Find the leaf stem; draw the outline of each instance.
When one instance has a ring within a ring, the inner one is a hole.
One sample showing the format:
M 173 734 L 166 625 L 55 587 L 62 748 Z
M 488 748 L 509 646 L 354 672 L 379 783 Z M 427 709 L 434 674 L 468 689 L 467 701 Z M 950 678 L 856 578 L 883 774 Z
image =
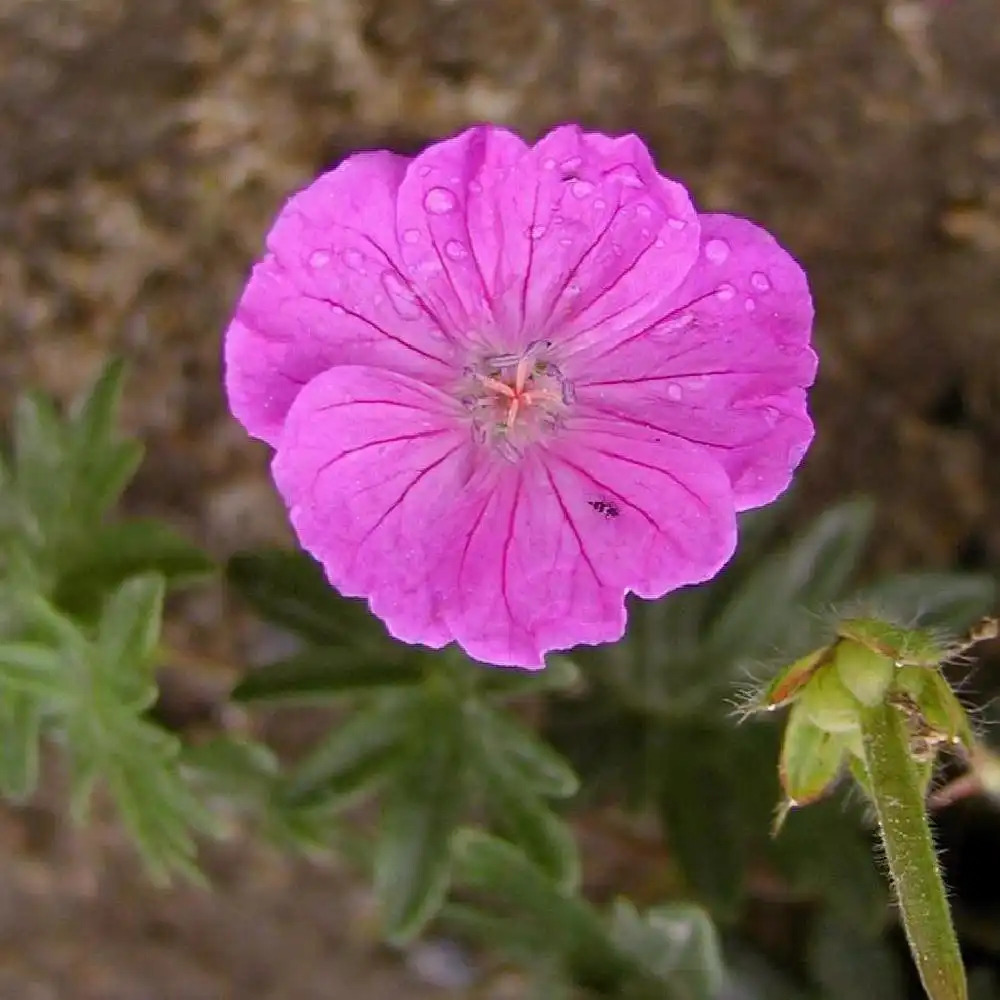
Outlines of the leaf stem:
M 931 1000 L 968 1000 L 966 977 L 931 834 L 923 791 L 923 783 L 911 754 L 908 735 L 902 714 L 890 704 L 883 703 L 862 712 L 862 729 L 865 765 L 868 774 L 887 860 L 909 946 L 925 990 Z

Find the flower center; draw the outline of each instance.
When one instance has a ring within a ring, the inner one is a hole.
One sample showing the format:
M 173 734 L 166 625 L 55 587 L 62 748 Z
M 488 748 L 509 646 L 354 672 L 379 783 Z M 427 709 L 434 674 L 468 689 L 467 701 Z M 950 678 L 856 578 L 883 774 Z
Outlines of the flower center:
M 504 354 L 487 356 L 466 370 L 463 403 L 472 416 L 472 431 L 477 440 L 493 445 L 506 459 L 515 460 L 521 456 L 526 446 L 536 441 L 545 433 L 557 429 L 574 397 L 572 385 L 548 357 L 552 348 L 549 341 L 535 341 L 519 354 Z

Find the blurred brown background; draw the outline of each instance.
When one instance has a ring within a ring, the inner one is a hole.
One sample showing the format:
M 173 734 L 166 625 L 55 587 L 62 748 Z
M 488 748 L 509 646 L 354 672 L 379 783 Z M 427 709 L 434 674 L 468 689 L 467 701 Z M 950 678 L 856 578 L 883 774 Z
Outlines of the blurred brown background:
M 89 379 L 111 350 L 132 361 L 125 419 L 148 443 L 149 459 L 130 499 L 135 509 L 169 514 L 217 552 L 284 537 L 283 517 L 266 478 L 266 456 L 226 414 L 219 383 L 219 335 L 271 219 L 285 195 L 356 148 L 386 146 L 407 152 L 478 119 L 510 124 L 530 137 L 557 121 L 574 120 L 606 131 L 637 131 L 652 144 L 663 170 L 687 182 L 702 207 L 748 215 L 772 230 L 807 265 L 816 295 L 822 375 L 813 397 L 819 433 L 801 478 L 800 510 L 858 491 L 880 497 L 883 524 L 873 561 L 883 567 L 995 567 L 1000 560 L 1000 8 L 995 0 L 100 0 L 0 0 L 0 411 L 20 385 L 38 383 L 65 399 Z M 340 876 L 300 872 L 247 846 L 220 852 L 217 898 L 186 891 L 159 897 L 144 888 L 112 828 L 91 831 L 92 844 L 69 835 L 56 815 L 41 806 L 0 822 L 0 992 L 0 1000 L 197 1000 L 422 995 L 415 972 L 374 964 L 350 942 L 356 914 Z M 206 596 L 196 610 L 205 629 L 215 626 L 219 608 Z

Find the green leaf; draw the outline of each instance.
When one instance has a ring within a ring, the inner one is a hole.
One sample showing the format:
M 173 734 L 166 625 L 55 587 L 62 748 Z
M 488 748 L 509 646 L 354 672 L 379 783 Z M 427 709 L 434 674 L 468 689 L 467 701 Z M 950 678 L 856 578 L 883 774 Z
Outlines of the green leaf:
M 570 764 L 559 753 L 544 742 L 531 730 L 517 722 L 507 711 L 478 704 L 470 710 L 471 720 L 470 731 L 472 739 L 476 740 L 484 759 L 493 759 L 499 761 L 515 782 L 523 785 L 527 792 L 546 798 L 569 798 L 578 792 L 579 781 Z
M 216 736 L 202 744 L 183 747 L 180 760 L 183 767 L 194 772 L 199 783 L 205 785 L 212 793 L 234 798 L 262 799 L 267 797 L 280 773 L 280 766 L 276 756 L 268 747 L 246 738 L 235 736 Z
M 466 736 L 461 706 L 450 698 L 431 691 L 414 704 L 401 761 L 385 794 L 374 866 L 374 887 L 386 939 L 402 943 L 412 938 L 435 915 L 444 900 L 450 880 L 450 839 L 466 800 L 466 777 L 464 771 Z
M 281 793 L 282 800 L 296 806 L 322 806 L 353 801 L 357 795 L 371 790 L 388 775 L 393 765 L 399 760 L 414 710 L 412 697 L 392 692 L 377 699 L 373 704 L 355 710 L 343 721 L 310 753 L 293 768 L 283 785 Z
M 66 696 L 68 686 L 64 677 L 66 664 L 60 652 L 42 644 L 15 642 L 0 643 L 0 699 L 9 697 L 10 693 L 19 693 L 29 698 L 57 700 Z
M 39 751 L 41 731 L 41 715 L 36 700 L 24 692 L 5 692 L 0 699 L 0 792 L 4 797 L 16 802 L 24 802 L 33 795 L 38 783 L 39 767 Z
M 202 577 L 214 571 L 214 564 L 210 558 L 163 522 L 150 519 L 140 519 L 96 526 L 88 537 L 86 543 L 62 569 L 54 595 L 57 604 L 75 613 L 88 614 L 95 610 L 104 592 L 113 588 L 129 577 L 149 573 L 156 573 L 164 577 L 169 587 L 177 586 Z
M 487 896 L 491 904 L 518 921 L 525 931 L 534 930 L 538 954 L 547 958 L 560 954 L 580 985 L 612 990 L 630 970 L 630 964 L 611 942 L 603 921 L 582 898 L 560 889 L 514 845 L 477 830 L 462 829 L 454 839 L 456 880 L 467 888 Z
M 135 671 L 136 665 L 145 666 L 150 660 L 157 646 L 160 633 L 165 584 L 163 578 L 157 575 L 142 575 L 125 581 L 109 597 L 105 603 L 98 627 L 98 655 L 103 658 L 105 671 L 127 674 Z
M 530 860 L 549 876 L 558 887 L 571 891 L 578 889 L 580 878 L 580 860 L 572 830 L 548 808 L 546 804 L 520 782 L 516 773 L 504 766 L 503 760 L 482 756 L 477 762 L 475 776 L 486 797 L 490 814 L 499 833 L 520 848 Z
M 349 649 L 311 648 L 282 660 L 252 669 L 236 686 L 231 693 L 232 699 L 242 703 L 269 701 L 322 701 L 382 688 L 415 685 L 423 679 L 423 671 L 412 661 L 394 662 Z
M 796 538 L 787 550 L 767 558 L 752 572 L 712 625 L 706 657 L 709 661 L 720 658 L 726 661 L 743 660 L 767 653 L 776 643 L 787 640 L 792 629 L 804 629 L 802 610 L 818 610 L 840 596 L 858 565 L 871 529 L 874 508 L 867 501 L 853 501 L 833 508 L 824 513 Z
M 644 977 L 653 980 L 660 986 L 654 995 L 670 1000 L 714 1000 L 723 985 L 724 969 L 720 943 L 713 924 L 707 914 L 700 908 L 689 904 L 672 904 L 653 907 L 642 916 L 628 900 L 618 899 L 613 909 L 611 919 L 611 938 L 621 951 L 630 956 Z M 645 990 L 630 991 L 629 996 L 654 996 Z
M 121 399 L 125 370 L 124 360 L 117 358 L 107 364 L 87 394 L 75 404 L 71 417 L 74 427 L 73 435 L 78 448 L 84 455 L 100 451 L 115 434 L 118 409 Z
M 997 587 L 994 578 L 984 574 L 973 574 L 928 572 L 922 573 L 900 574 L 858 591 L 854 596 L 852 603 L 875 610 L 878 617 L 902 622 L 912 626 L 941 627 L 956 630 L 964 628 L 993 609 L 997 598 Z
M 362 602 L 340 596 L 328 582 L 319 564 L 302 551 L 262 550 L 237 554 L 229 560 L 226 570 L 228 581 L 262 617 L 319 645 L 358 645 L 367 640 L 370 644 L 376 635 L 383 645 L 390 645 Z
M 110 362 L 98 378 L 88 394 L 77 404 L 71 417 L 69 450 L 78 479 L 78 500 L 90 515 L 99 516 L 114 504 L 133 477 L 143 457 L 143 447 L 138 441 L 116 441 L 116 423 L 125 369 L 124 363 L 118 359 Z
M 51 400 L 37 393 L 24 393 L 15 404 L 13 429 L 16 485 L 24 510 L 29 513 L 37 540 L 41 540 L 43 531 L 53 520 L 64 500 L 65 484 L 63 480 L 65 433 L 57 411 Z

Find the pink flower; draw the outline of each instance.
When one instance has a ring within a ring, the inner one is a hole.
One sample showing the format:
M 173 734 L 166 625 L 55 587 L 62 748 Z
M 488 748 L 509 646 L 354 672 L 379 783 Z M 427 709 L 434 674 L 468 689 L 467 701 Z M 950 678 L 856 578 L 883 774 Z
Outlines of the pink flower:
M 276 448 L 272 471 L 302 545 L 321 561 L 332 584 L 345 595 L 365 598 L 395 638 L 436 648 L 455 641 L 477 660 L 538 668 L 547 651 L 614 640 L 624 634 L 626 593 L 650 599 L 714 576 L 734 552 L 737 512 L 769 502 L 786 488 L 813 435 L 804 392 L 814 378 L 816 359 L 809 346 L 812 306 L 804 273 L 767 233 L 740 218 L 696 213 L 683 186 L 660 175 L 641 140 L 559 127 L 531 147 L 506 130 L 484 125 L 434 145 L 412 159 L 385 152 L 357 154 L 290 199 L 268 237 L 268 254 L 255 268 L 226 336 L 227 387 L 233 412 L 251 433 Z

